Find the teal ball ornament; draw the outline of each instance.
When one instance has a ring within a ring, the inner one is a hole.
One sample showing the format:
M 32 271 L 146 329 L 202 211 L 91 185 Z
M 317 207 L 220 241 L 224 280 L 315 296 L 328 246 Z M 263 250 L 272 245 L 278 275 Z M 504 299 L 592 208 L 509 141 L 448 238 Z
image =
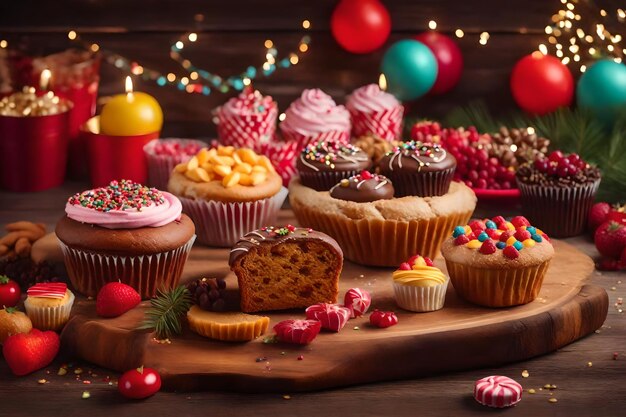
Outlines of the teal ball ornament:
M 388 87 L 388 91 L 403 101 L 412 100 L 427 94 L 436 82 L 438 70 L 436 58 L 430 49 L 425 45 L 417 40 L 407 39 L 396 42 L 384 54 L 381 65 L 381 71 L 385 76 Z
M 610 60 L 607 59 L 598 61 L 592 65 L 583 73 L 578 82 L 577 89 L 577 100 L 580 107 L 588 110 L 605 123 L 612 125 L 620 115 L 626 115 L 626 65 Z

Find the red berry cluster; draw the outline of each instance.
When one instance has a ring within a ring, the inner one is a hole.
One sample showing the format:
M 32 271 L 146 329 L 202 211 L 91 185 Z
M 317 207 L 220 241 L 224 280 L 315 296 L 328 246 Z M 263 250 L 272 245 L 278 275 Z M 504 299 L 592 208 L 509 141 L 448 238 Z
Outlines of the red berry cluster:
M 563 178 L 575 176 L 588 167 L 588 165 L 585 161 L 581 159 L 579 155 L 574 153 L 565 156 L 561 151 L 555 150 L 546 158 L 539 158 L 534 161 L 534 168 L 541 173 L 550 176 Z
M 438 143 L 456 158 L 457 164 L 454 179 L 463 182 L 471 188 L 482 189 L 510 189 L 516 187 L 515 172 L 512 166 L 506 166 L 496 157 L 490 156 L 486 148 L 493 140 L 489 134 L 479 134 L 474 126 L 467 128 L 442 128 L 437 122 L 420 122 L 413 126 L 411 133 L 411 137 L 416 140 Z

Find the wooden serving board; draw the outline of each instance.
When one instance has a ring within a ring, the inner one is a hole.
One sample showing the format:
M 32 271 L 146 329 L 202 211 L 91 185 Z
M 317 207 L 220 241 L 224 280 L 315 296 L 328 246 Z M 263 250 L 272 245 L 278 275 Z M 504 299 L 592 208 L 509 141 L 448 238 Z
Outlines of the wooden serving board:
M 168 344 L 157 344 L 150 332 L 134 330 L 142 320 L 146 304 L 116 319 L 102 319 L 95 315 L 95 301 L 77 300 L 72 317 L 62 333 L 62 345 L 78 357 L 106 368 L 122 371 L 143 365 L 158 369 L 162 376 L 164 387 L 171 390 L 220 390 L 254 392 L 289 392 L 313 390 L 378 381 L 416 377 L 457 370 L 496 366 L 551 352 L 596 330 L 604 323 L 608 309 L 608 296 L 602 288 L 584 284 L 594 267 L 591 259 L 569 244 L 555 240 L 556 255 L 548 272 L 538 299 L 528 305 L 511 308 L 491 309 L 471 305 L 458 298 L 450 284 L 444 309 L 429 313 L 412 313 L 401 310 L 394 303 L 390 269 L 364 267 L 346 262 L 340 281 L 340 299 L 348 288 L 359 287 L 370 291 L 373 299 L 372 308 L 397 311 L 399 324 L 387 329 L 370 328 L 367 317 L 351 320 L 340 333 L 321 333 L 312 344 L 305 347 L 263 342 L 264 336 L 250 343 L 225 343 L 200 337 L 188 330 Z M 235 308 L 238 304 L 236 279 L 227 266 L 228 250 L 195 247 L 184 272 L 184 280 L 202 277 L 226 277 L 230 289 L 228 304 Z M 283 319 L 305 317 L 302 311 L 269 313 L 271 320 L 269 335 L 274 324 Z M 443 259 L 437 259 L 437 266 L 445 268 Z

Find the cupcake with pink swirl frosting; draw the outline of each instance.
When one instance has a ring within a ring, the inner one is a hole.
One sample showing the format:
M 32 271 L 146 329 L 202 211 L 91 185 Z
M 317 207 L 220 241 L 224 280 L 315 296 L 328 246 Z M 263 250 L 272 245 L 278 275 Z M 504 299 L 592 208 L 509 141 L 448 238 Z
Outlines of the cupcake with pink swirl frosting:
M 300 97 L 290 105 L 285 114 L 285 120 L 281 122 L 280 129 L 286 141 L 296 141 L 301 149 L 313 141 L 332 141 L 345 144 L 349 143 L 351 126 L 349 113 L 344 106 L 336 104 L 334 100 L 320 89 L 308 89 L 303 91 Z
M 402 122 L 404 109 L 402 105 L 393 95 L 381 90 L 379 86 L 375 84 L 369 84 L 355 90 L 352 94 L 347 97 L 346 107 L 350 113 L 352 125 L 352 132 L 353 136 L 358 137 L 368 135 L 372 135 L 388 141 L 392 141 L 399 138 L 402 130 Z
M 215 110 L 217 129 L 220 143 L 225 146 L 243 147 L 250 148 L 257 152 L 261 151 L 261 146 L 271 141 L 275 133 L 278 110 L 276 102 L 269 96 L 263 96 L 259 91 L 248 88 L 238 96 L 232 98 Z
M 95 297 L 102 286 L 109 282 L 120 281 L 135 288 L 144 299 L 155 296 L 158 289 L 170 289 L 178 284 L 182 270 L 195 239 L 195 227 L 190 218 L 183 214 L 181 201 L 172 194 L 126 180 L 111 181 L 108 186 L 80 192 L 69 198 L 65 207 L 66 215 L 57 223 L 56 232 L 64 255 L 65 265 L 74 288 L 83 295 Z

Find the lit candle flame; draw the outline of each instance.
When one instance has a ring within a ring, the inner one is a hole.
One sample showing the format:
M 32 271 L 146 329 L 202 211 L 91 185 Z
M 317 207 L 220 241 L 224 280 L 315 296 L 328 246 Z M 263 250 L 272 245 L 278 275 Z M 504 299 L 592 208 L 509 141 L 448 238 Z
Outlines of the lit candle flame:
M 125 90 L 127 95 L 127 99 L 130 103 L 134 100 L 133 89 L 133 85 L 132 80 L 130 76 L 127 76 L 125 80 Z
M 385 76 L 382 72 L 379 77 L 378 84 L 381 90 L 386 91 L 387 87 L 387 81 Z
M 40 77 L 40 86 L 41 90 L 47 90 L 51 76 L 51 71 L 48 69 L 44 69 L 41 74 Z

